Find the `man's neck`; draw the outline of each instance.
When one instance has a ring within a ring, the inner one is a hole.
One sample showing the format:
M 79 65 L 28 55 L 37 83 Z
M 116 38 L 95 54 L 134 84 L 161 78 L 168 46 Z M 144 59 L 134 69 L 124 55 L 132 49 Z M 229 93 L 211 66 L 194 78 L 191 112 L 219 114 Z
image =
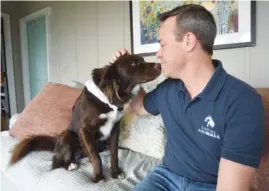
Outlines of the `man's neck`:
M 184 83 L 185 87 L 189 94 L 191 99 L 192 99 L 202 92 L 208 83 L 210 79 L 214 73 L 215 69 L 211 58 L 206 56 L 202 57 L 197 57 L 186 64 L 186 67 L 182 74 L 180 78 Z

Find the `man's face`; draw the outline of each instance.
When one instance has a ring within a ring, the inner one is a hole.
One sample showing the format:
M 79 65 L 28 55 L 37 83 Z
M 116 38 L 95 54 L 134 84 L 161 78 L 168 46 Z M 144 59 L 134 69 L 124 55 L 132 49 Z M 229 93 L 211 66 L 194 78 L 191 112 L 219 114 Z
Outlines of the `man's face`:
M 186 52 L 184 42 L 181 42 L 177 41 L 175 35 L 176 17 L 170 17 L 165 21 L 161 24 L 159 33 L 160 47 L 160 48 L 156 55 L 159 60 L 160 60 L 163 72 L 166 77 L 177 78 L 179 77 L 180 73 L 184 68 L 185 66 Z

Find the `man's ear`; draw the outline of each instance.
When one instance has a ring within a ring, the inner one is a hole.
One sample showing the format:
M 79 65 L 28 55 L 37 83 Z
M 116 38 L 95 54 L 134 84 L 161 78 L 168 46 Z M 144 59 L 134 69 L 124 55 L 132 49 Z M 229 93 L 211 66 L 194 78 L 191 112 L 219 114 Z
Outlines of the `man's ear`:
M 184 36 L 184 40 L 183 40 L 185 44 L 185 47 L 186 51 L 190 52 L 191 51 L 193 50 L 197 43 L 197 39 L 195 35 L 193 33 L 189 32 L 187 32 Z

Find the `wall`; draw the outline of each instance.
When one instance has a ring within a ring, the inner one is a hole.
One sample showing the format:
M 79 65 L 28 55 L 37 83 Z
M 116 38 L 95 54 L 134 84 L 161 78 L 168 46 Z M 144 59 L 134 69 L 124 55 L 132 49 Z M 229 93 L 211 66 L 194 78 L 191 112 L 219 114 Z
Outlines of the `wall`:
M 22 83 L 22 71 L 21 60 L 20 43 L 19 23 L 18 24 L 19 18 L 19 14 L 16 14 L 20 12 L 19 6 L 17 6 L 16 2 L 7 2 L 1 1 L 1 11 L 10 15 L 10 25 L 11 35 L 12 47 L 13 53 L 12 51 L 14 71 L 15 89 L 16 92 L 9 92 L 10 94 L 12 93 L 16 93 L 17 111 L 21 111 L 24 106 L 23 86 Z
M 2 12 L 9 14 L 11 18 L 12 43 L 13 49 L 14 64 L 16 87 L 17 106 L 19 113 L 24 107 L 24 100 L 22 76 L 21 55 L 19 23 L 19 19 L 27 15 L 44 8 L 50 6 L 52 10 L 50 30 L 50 65 L 51 81 L 68 84 L 73 80 L 77 80 L 83 82 L 90 76 L 91 71 L 94 67 L 98 67 L 107 64 L 115 51 L 122 47 L 126 47 L 130 50 L 130 43 L 129 39 L 130 35 L 129 27 L 128 2 L 119 1 L 115 2 L 96 1 L 80 2 L 69 1 L 65 2 L 35 2 L 33 1 L 25 2 L 1 1 Z
M 13 54 L 15 67 L 15 76 L 17 92 L 16 91 L 19 111 L 23 110 L 23 93 L 21 67 L 19 27 L 19 18 L 48 6 L 52 8 L 51 26 L 50 35 L 51 40 L 50 45 L 51 57 L 50 57 L 52 81 L 55 82 L 68 83 L 72 80 L 77 80 L 83 82 L 88 78 L 92 69 L 107 64 L 116 50 L 123 47 L 130 49 L 131 45 L 130 38 L 130 25 L 129 6 L 128 1 L 115 1 L 109 2 L 101 1 L 97 2 L 93 1 L 83 2 L 50 2 L 38 2 L 32 1 L 30 2 L 2 2 L 2 11 L 11 14 L 12 22 L 11 31 L 12 29 L 12 43 L 15 54 Z M 267 35 L 269 32 L 269 26 L 266 18 L 269 7 L 269 2 L 259 1 L 257 4 L 257 40 L 256 47 L 252 48 L 242 48 L 226 50 L 218 50 L 214 52 L 214 57 L 223 61 L 224 68 L 230 73 L 256 87 L 269 87 L 269 39 Z M 149 56 L 145 59 L 155 61 L 155 56 Z

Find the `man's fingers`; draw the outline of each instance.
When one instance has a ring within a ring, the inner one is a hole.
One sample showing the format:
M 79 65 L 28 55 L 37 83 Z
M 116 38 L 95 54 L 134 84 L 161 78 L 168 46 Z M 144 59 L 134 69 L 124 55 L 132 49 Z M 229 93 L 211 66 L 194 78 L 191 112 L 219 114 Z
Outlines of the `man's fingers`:
M 118 56 L 114 55 L 112 59 L 113 59 L 114 62 L 116 60 Z
M 131 54 L 125 49 L 121 49 L 120 51 L 121 55 L 127 54 Z
M 115 54 L 112 58 L 112 61 L 111 59 L 110 63 L 114 63 L 117 59 L 118 57 L 120 57 Z
M 117 58 L 121 56 L 122 55 L 123 55 L 121 51 L 116 52 L 116 56 L 115 54 L 116 58 Z
M 117 59 L 119 57 L 125 54 L 131 54 L 125 49 L 120 49 L 120 50 L 116 52 L 114 56 L 112 58 L 111 63 L 114 63 Z

